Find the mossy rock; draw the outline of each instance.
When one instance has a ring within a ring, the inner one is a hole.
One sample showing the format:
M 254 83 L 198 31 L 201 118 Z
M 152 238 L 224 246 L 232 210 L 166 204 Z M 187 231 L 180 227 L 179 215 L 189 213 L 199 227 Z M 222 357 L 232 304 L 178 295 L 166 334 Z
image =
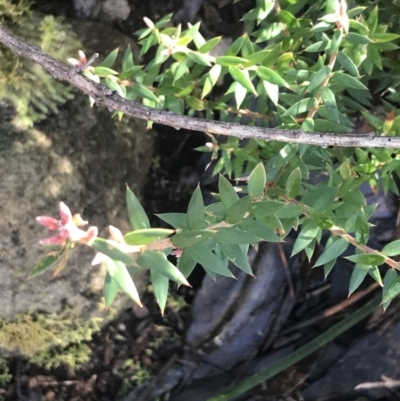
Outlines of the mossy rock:
M 57 216 L 57 203 L 63 200 L 74 213 L 80 213 L 82 217 L 101 229 L 101 234 L 107 237 L 106 227 L 111 224 L 125 232 L 129 230 L 125 201 L 126 183 L 140 196 L 152 161 L 152 132 L 146 130 L 146 122 L 134 119 L 124 119 L 120 124 L 106 108 L 89 106 L 89 98 L 75 90 L 75 98 L 59 108 L 58 114 L 52 114 L 43 121 L 32 128 L 22 128 L 21 119 L 17 117 L 14 108 L 0 102 L 0 181 L 2 185 L 0 193 L 0 211 L 2 216 L 0 231 L 0 319 L 10 321 L 41 311 L 47 314 L 58 314 L 67 307 L 76 318 L 86 320 L 99 317 L 105 322 L 108 318 L 103 301 L 104 271 L 98 266 L 92 266 L 93 250 L 84 246 L 76 246 L 65 269 L 53 280 L 50 271 L 27 282 L 28 274 L 44 253 L 37 241 L 52 234 L 35 222 L 35 217 L 39 215 Z M 114 48 L 114 43 L 107 47 L 108 37 L 113 31 L 105 27 L 95 33 L 98 44 L 96 51 L 106 55 Z M 119 295 L 113 305 L 116 311 L 133 304 L 126 297 Z M 138 288 L 144 288 L 143 277 L 135 278 Z M 126 42 L 136 51 L 132 40 L 125 37 Z M 21 346 L 16 343 L 15 352 L 26 352 L 17 348 Z M 82 41 L 90 41 L 90 37 L 82 37 Z M 88 35 L 93 34 L 93 29 L 87 29 Z M 11 351 L 13 347 L 8 343 L 6 348 Z M 115 32 L 116 38 L 121 34 Z

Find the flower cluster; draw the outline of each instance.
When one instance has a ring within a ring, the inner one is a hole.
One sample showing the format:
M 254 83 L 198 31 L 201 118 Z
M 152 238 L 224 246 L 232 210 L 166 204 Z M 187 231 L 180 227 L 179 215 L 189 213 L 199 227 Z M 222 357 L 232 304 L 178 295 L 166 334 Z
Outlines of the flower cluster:
M 47 216 L 40 216 L 36 217 L 36 221 L 51 231 L 57 231 L 57 234 L 49 238 L 40 241 L 40 245 L 59 245 L 64 246 L 69 241 L 74 243 L 79 242 L 84 244 L 91 245 L 98 234 L 98 228 L 94 226 L 89 227 L 86 232 L 78 227 L 88 224 L 88 222 L 83 220 L 79 214 L 72 215 L 71 211 L 65 203 L 61 202 L 59 204 L 59 210 L 60 220 Z

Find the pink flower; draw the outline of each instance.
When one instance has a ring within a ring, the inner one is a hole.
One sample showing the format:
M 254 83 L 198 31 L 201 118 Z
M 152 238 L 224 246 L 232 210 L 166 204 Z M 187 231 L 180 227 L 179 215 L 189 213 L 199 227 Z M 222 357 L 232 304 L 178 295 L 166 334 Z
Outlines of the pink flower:
M 68 240 L 72 242 L 80 242 L 88 245 L 92 244 L 93 240 L 97 237 L 98 231 L 97 227 L 89 227 L 88 231 L 81 230 L 78 226 L 86 225 L 88 222 L 83 220 L 79 214 L 72 216 L 71 211 L 65 203 L 61 202 L 59 204 L 59 209 L 60 221 L 48 216 L 40 216 L 36 217 L 36 221 L 47 228 L 51 231 L 58 231 L 57 235 L 51 237 L 40 241 L 40 245 L 59 245 L 64 246 Z

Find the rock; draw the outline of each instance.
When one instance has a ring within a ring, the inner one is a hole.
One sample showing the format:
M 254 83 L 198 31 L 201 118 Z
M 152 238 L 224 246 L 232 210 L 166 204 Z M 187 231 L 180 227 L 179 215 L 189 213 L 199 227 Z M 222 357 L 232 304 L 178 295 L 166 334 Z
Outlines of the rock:
M 318 400 L 322 399 L 327 400 L 341 400 L 345 398 L 366 396 L 368 400 L 378 399 L 390 395 L 390 387 L 384 383 L 382 376 L 392 379 L 397 380 L 400 374 L 399 362 L 400 356 L 400 348 L 399 344 L 400 332 L 400 322 L 392 324 L 384 333 L 374 332 L 370 333 L 351 347 L 343 357 L 335 364 L 331 368 L 324 376 L 314 382 L 301 393 L 306 401 Z
M 127 0 L 73 0 L 73 4 L 76 16 L 82 19 L 98 19 L 102 21 L 113 22 L 124 21 L 129 17 L 131 10 Z
M 0 117 L 0 178 L 2 185 L 0 196 L 0 208 L 2 219 L 0 226 L 0 319 L 14 319 L 18 314 L 35 312 L 58 313 L 67 306 L 77 316 L 85 320 L 98 315 L 107 316 L 102 308 L 102 289 L 104 282 L 104 273 L 101 268 L 90 264 L 95 252 L 84 246 L 76 246 L 64 270 L 53 281 L 49 272 L 26 282 L 30 271 L 45 253 L 37 242 L 52 235 L 34 221 L 37 215 L 50 215 L 56 217 L 58 201 L 64 201 L 74 213 L 79 213 L 93 225 L 98 226 L 103 236 L 107 237 L 106 227 L 111 224 L 125 232 L 129 230 L 125 201 L 126 182 L 140 196 L 152 159 L 152 133 L 146 130 L 145 121 L 126 118 L 121 124 L 103 107 L 90 107 L 88 97 L 77 91 L 75 99 L 60 107 L 58 114 L 50 116 L 32 129 L 21 128 L 13 110 L 2 103 Z M 81 30 L 89 35 L 94 35 L 98 51 L 107 54 L 115 47 L 107 38 L 114 32 L 97 24 L 97 30 L 82 23 Z M 125 296 L 118 296 L 113 307 L 118 310 L 132 303 Z M 92 42 L 89 36 L 81 36 L 84 43 Z M 135 52 L 134 42 L 125 38 L 125 42 L 130 44 Z M 115 33 L 115 38 L 122 35 Z

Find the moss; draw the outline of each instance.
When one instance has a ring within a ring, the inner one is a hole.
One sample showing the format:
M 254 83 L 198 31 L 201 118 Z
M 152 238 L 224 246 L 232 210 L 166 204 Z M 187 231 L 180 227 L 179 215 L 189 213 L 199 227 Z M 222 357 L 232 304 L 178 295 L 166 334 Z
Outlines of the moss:
M 21 118 L 23 124 L 30 126 L 35 122 L 42 120 L 51 112 L 57 113 L 57 106 L 72 98 L 72 88 L 54 80 L 43 68 L 27 59 L 15 57 L 9 49 L 1 44 L 0 49 L 0 98 L 11 102 Z M 29 2 L 25 0 L 14 3 L 10 0 L 0 0 L 0 23 L 16 35 L 39 47 L 56 58 L 65 60 L 69 56 L 73 56 L 81 45 L 69 25 L 64 22 L 62 18 L 56 18 L 52 16 L 44 16 L 39 13 L 31 11 Z
M 93 318 L 86 320 L 73 315 L 68 309 L 58 316 L 54 315 L 42 314 L 33 315 L 23 314 L 19 315 L 14 321 L 2 321 L 0 324 L 0 348 L 4 351 L 5 355 L 21 355 L 27 357 L 30 361 L 48 369 L 54 367 L 65 365 L 72 369 L 76 368 L 80 364 L 88 361 L 91 353 L 90 348 L 81 342 L 90 340 L 93 333 L 99 330 L 99 324 L 102 319 L 98 318 Z
M 12 377 L 12 376 L 9 372 L 7 359 L 1 356 L 0 357 L 0 387 L 3 386 L 4 386 L 11 381 Z

